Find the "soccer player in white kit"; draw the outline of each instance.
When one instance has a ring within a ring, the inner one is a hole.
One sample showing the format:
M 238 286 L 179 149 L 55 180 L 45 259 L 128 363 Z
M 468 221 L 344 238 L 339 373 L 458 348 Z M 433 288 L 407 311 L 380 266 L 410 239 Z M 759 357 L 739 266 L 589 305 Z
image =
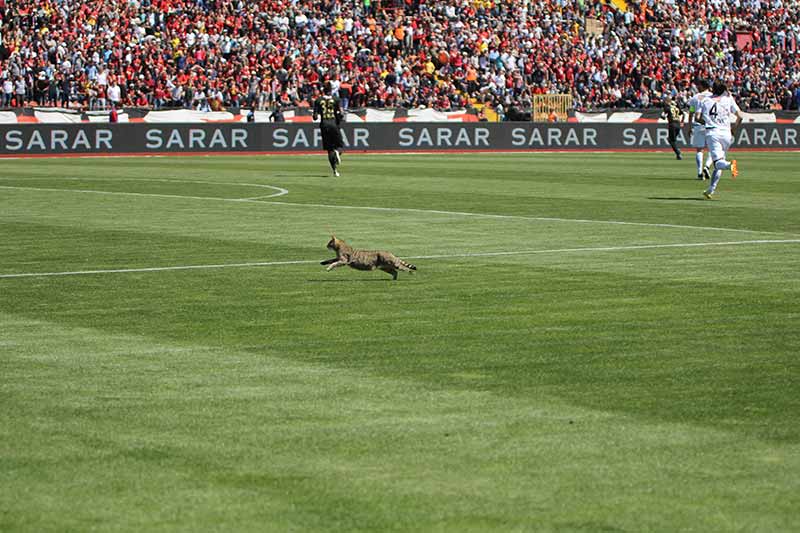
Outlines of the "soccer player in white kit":
M 706 147 L 706 138 L 704 125 L 694 120 L 695 114 L 698 111 L 703 100 L 711 96 L 710 85 L 707 79 L 700 79 L 696 82 L 700 92 L 689 99 L 688 103 L 689 109 L 689 133 L 691 133 L 691 144 L 696 150 L 697 179 L 701 180 L 710 179 L 710 174 L 709 169 L 713 163 L 710 154 L 704 166 L 703 164 L 703 153 Z
M 734 178 L 738 175 L 737 160 L 727 161 L 726 154 L 733 140 L 733 134 L 731 126 L 731 116 L 735 115 L 737 119 L 733 129 L 738 129 L 742 122 L 744 117 L 740 109 L 732 97 L 728 94 L 726 85 L 721 82 L 715 82 L 712 88 L 712 96 L 703 100 L 695 118 L 705 126 L 706 142 L 709 152 L 714 163 L 714 170 L 709 188 L 703 194 L 708 200 L 712 198 L 723 171 L 730 169 Z

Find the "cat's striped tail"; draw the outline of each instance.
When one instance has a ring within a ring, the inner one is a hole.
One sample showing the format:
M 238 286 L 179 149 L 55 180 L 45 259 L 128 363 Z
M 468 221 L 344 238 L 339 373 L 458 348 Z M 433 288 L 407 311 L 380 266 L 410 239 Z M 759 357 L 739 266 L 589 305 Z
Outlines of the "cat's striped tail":
M 418 270 L 416 266 L 405 261 L 401 259 L 398 259 L 400 266 L 405 270 L 410 271 L 414 271 Z

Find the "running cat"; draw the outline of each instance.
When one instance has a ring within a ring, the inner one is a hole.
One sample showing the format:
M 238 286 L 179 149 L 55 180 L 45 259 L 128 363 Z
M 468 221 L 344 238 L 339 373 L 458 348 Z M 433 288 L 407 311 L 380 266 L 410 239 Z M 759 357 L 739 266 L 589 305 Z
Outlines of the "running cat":
M 399 271 L 416 271 L 417 267 L 398 258 L 390 252 L 382 251 L 376 251 L 356 250 L 343 241 L 332 235 L 330 240 L 327 244 L 327 248 L 336 252 L 337 257 L 323 261 L 319 264 L 328 265 L 326 271 L 346 265 L 354 269 L 367 271 L 377 269 L 381 270 L 391 275 L 396 281 Z

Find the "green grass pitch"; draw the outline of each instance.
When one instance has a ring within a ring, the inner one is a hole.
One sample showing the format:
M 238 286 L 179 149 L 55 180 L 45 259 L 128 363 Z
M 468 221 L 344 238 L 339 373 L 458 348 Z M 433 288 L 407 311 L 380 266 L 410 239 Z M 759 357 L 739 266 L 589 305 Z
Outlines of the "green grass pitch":
M 0 531 L 666 531 L 798 531 L 800 519 L 800 155 L 793 153 L 739 153 L 740 178 L 724 178 L 717 201 L 703 201 L 692 158 L 679 162 L 666 153 L 635 154 L 345 155 L 340 179 L 330 177 L 325 156 L 140 158 L 4 160 L 0 174 Z M 394 282 L 384 272 L 323 271 L 330 230 L 356 247 L 389 250 L 420 268 Z

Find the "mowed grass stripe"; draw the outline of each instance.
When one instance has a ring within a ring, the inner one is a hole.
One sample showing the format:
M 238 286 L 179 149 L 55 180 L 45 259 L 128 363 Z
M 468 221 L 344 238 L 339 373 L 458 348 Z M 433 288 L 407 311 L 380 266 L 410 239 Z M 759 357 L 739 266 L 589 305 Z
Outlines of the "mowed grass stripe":
M 15 186 L 6 186 L 0 185 L 0 189 L 28 191 L 58 192 L 107 195 L 114 196 L 131 196 L 145 198 L 179 199 L 247 203 L 257 203 L 269 205 L 308 208 L 337 209 L 360 211 L 395 212 L 483 218 L 505 220 L 509 219 L 548 222 L 562 222 L 582 224 L 604 224 L 712 231 L 783 235 L 788 232 L 777 232 L 736 228 L 728 228 L 675 224 L 638 222 L 611 220 L 597 220 L 574 218 L 544 217 L 440 210 L 416 208 L 382 207 L 366 206 L 305 203 L 299 203 L 280 201 L 271 201 L 266 199 L 276 196 L 281 196 L 285 193 L 279 193 L 265 197 L 243 198 L 230 198 L 224 197 L 128 192 L 92 190 L 88 189 L 69 189 Z M 174 183 L 186 183 L 176 179 Z
M 791 512 L 793 472 L 800 464 L 797 457 L 759 440 L 691 424 L 647 420 L 610 411 L 573 406 L 542 390 L 521 399 L 461 388 L 441 388 L 410 380 L 389 378 L 216 347 L 165 343 L 1 315 L 18 342 L 3 389 L 12 396 L 2 433 L 15 439 L 15 447 L 3 449 L 5 487 L 30 490 L 31 498 L 11 499 L 12 489 L 0 496 L 11 513 L 2 518 L 7 529 L 82 528 L 88 523 L 113 523 L 118 530 L 203 528 L 272 531 L 299 528 L 320 531 L 342 531 L 527 528 L 543 522 L 567 529 L 723 529 L 729 524 L 783 531 L 791 525 L 780 517 Z M 92 497 L 48 498 L 54 484 L 68 480 Z M 787 485 L 785 490 L 755 481 L 767 475 Z M 481 374 L 457 372 L 453 378 L 480 383 Z M 18 423 L 27 418 L 39 421 L 34 432 Z M 733 463 L 742 465 L 736 475 L 719 475 Z M 48 339 L 39 338 L 35 331 L 50 331 Z M 601 503 L 596 493 L 613 493 Z M 763 499 L 772 502 L 766 509 L 756 503 Z M 715 513 L 697 511 L 713 506 Z M 718 450 L 711 458 L 704 451 Z
M 673 248 L 700 248 L 722 246 L 731 246 L 773 244 L 799 244 L 800 240 L 759 240 L 715 242 L 650 245 L 635 245 L 588 248 L 568 248 L 545 250 L 527 250 L 446 254 L 418 256 L 409 256 L 408 259 L 443 259 L 466 258 L 483 258 L 507 256 L 565 253 L 594 252 L 613 252 Z M 153 267 L 94 270 L 50 272 L 39 272 L 0 274 L 0 278 L 46 277 L 61 276 L 130 273 L 189 270 L 235 268 L 298 265 L 319 263 L 312 260 L 286 260 L 282 261 L 216 264 L 208 265 L 188 265 Z

